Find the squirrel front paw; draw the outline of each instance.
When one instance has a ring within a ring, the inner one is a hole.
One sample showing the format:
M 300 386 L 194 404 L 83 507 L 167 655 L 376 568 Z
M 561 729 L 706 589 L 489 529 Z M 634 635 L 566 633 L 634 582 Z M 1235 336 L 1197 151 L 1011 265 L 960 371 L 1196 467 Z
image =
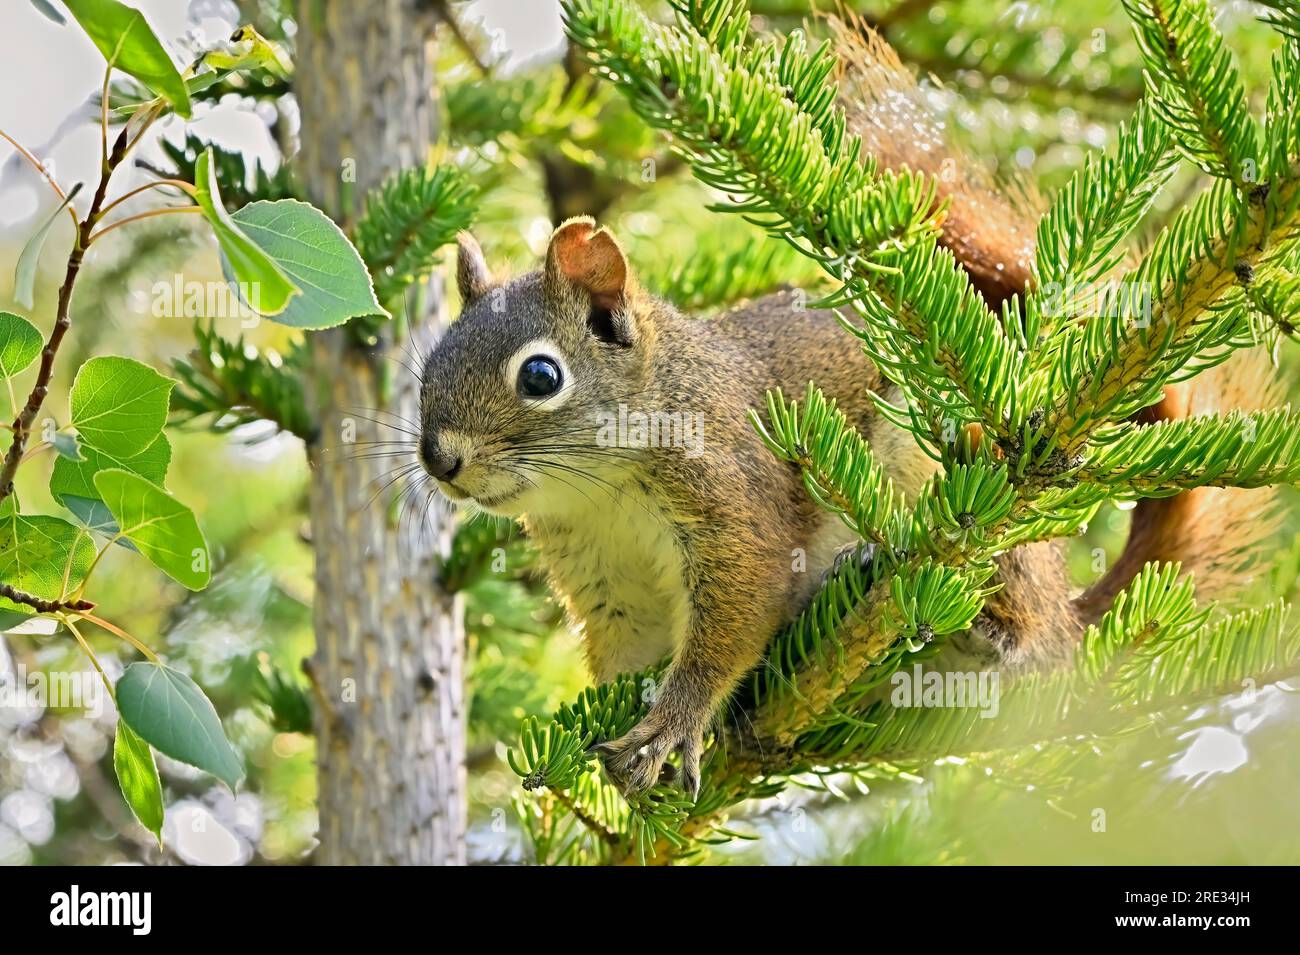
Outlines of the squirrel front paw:
M 869 573 L 876 551 L 876 547 L 873 543 L 864 541 L 857 541 L 845 545 L 836 554 L 831 565 L 822 575 L 822 586 L 835 576 L 848 564 L 855 563 L 864 574 Z
M 700 761 L 703 744 L 703 733 L 707 720 L 696 721 L 684 718 L 662 707 L 656 707 L 624 737 L 595 745 L 592 750 L 604 758 L 606 771 L 612 782 L 626 795 L 644 792 L 659 782 L 664 774 L 666 759 L 675 751 L 681 754 L 681 787 L 694 798 L 698 796 L 700 785 Z

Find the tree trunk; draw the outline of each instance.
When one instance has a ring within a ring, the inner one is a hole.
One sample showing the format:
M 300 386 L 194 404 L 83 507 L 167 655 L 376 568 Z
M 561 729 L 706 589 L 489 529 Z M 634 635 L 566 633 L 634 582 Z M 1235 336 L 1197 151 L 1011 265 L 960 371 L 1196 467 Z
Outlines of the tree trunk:
M 309 391 L 320 421 L 319 437 L 310 445 L 312 537 L 316 560 L 315 630 L 318 648 L 309 668 L 319 694 L 315 723 L 318 753 L 320 863 L 326 864 L 464 864 L 464 774 L 463 637 L 459 607 L 437 588 L 434 557 L 445 545 L 449 528 L 438 512 L 429 513 L 420 532 L 402 534 L 391 503 L 401 484 L 375 498 L 398 458 L 365 456 L 377 446 L 363 443 L 406 438 L 367 419 L 416 420 L 417 384 L 400 359 L 406 359 L 395 321 L 386 324 L 378 347 L 362 347 L 355 332 L 342 328 L 312 335 Z M 431 55 L 435 21 L 421 0 L 300 0 L 296 89 L 302 116 L 298 166 L 309 197 L 346 227 L 354 223 L 364 194 L 394 171 L 426 162 L 435 120 Z M 426 289 L 407 346 L 423 352 L 441 316 L 444 295 L 436 281 Z

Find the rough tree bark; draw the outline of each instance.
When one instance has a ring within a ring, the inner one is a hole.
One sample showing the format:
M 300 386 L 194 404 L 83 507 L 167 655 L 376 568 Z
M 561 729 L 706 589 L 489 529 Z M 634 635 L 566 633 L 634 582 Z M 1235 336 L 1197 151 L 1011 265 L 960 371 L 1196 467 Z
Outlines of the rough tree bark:
M 393 340 L 394 322 L 377 348 L 364 348 L 347 328 L 312 335 L 311 393 L 320 421 L 319 438 L 310 445 L 312 538 L 316 557 L 315 629 L 318 649 L 309 666 L 321 698 L 316 713 L 320 828 L 318 860 L 324 864 L 456 864 L 464 862 L 464 773 L 463 640 L 459 608 L 437 589 L 433 558 L 449 531 L 432 512 L 420 533 L 402 535 L 386 494 L 369 506 L 395 459 L 363 456 L 370 441 L 404 438 L 365 417 L 415 420 L 416 382 L 403 365 L 403 343 Z M 347 227 L 355 221 L 361 196 L 392 172 L 425 162 L 435 126 L 431 5 L 415 0 L 301 0 L 298 6 L 297 71 L 294 85 L 301 111 L 301 148 L 296 161 L 309 197 Z M 406 346 L 421 350 L 442 312 L 441 286 L 430 285 Z

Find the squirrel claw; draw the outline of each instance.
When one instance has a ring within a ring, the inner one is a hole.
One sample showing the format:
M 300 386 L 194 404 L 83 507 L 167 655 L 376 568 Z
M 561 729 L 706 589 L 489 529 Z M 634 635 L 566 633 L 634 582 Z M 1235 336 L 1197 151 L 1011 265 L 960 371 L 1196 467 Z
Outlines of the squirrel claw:
M 682 728 L 680 724 L 652 712 L 621 738 L 596 744 L 589 749 L 603 758 L 607 775 L 613 784 L 626 796 L 639 794 L 676 775 L 666 761 L 671 753 L 679 752 L 682 757 L 681 786 L 693 798 L 698 796 L 700 785 L 699 761 L 702 748 L 702 731 Z

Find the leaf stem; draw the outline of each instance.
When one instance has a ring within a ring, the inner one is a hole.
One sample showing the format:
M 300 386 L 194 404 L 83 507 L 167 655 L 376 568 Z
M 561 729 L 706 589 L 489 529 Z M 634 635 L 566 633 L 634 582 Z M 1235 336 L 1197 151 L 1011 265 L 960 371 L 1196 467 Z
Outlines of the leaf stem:
M 102 88 L 101 99 L 101 120 L 100 124 L 101 140 L 101 166 L 107 163 L 108 155 L 108 110 L 110 85 L 113 67 L 111 60 L 106 67 Z
M 32 154 L 5 131 L 0 128 L 0 136 L 10 143 L 40 174 L 47 181 L 62 203 L 67 203 L 68 197 L 52 176 L 46 171 L 44 167 Z M 74 228 L 78 226 L 75 210 L 68 203 L 67 208 L 73 222 Z
M 25 453 L 20 463 L 24 463 L 28 460 L 34 457 L 53 446 L 50 442 L 42 441 Z
M 76 590 L 77 595 L 83 593 L 88 582 L 103 557 L 117 541 L 124 536 L 119 530 L 118 534 L 108 541 L 99 549 L 91 563 L 82 577 L 81 581 Z M 71 564 L 71 554 L 68 566 L 66 570 L 70 572 Z
M 183 180 L 169 178 L 152 181 L 129 191 L 111 202 L 102 210 L 102 215 L 106 215 L 122 203 L 138 194 L 154 188 L 169 186 L 181 189 L 192 195 L 194 191 L 193 185 Z
M 112 633 L 130 644 L 151 662 L 162 666 L 160 658 L 146 645 L 116 625 L 93 614 L 86 612 L 78 612 L 78 616 Z
M 88 642 L 80 632 L 73 621 L 66 616 L 61 616 L 61 620 L 70 630 L 100 676 L 111 698 L 116 702 L 114 688 L 94 653 L 90 647 Z
M 146 113 L 139 130 L 126 144 L 126 151 L 130 151 L 141 139 L 156 120 L 161 114 L 163 107 L 162 103 L 157 103 Z M 129 120 L 124 130 L 129 129 Z
M 202 213 L 201 207 L 195 206 L 168 207 L 149 211 L 124 218 L 104 227 L 89 238 L 89 243 L 93 243 L 111 231 L 129 223 L 153 217 L 170 214 L 191 213 Z

